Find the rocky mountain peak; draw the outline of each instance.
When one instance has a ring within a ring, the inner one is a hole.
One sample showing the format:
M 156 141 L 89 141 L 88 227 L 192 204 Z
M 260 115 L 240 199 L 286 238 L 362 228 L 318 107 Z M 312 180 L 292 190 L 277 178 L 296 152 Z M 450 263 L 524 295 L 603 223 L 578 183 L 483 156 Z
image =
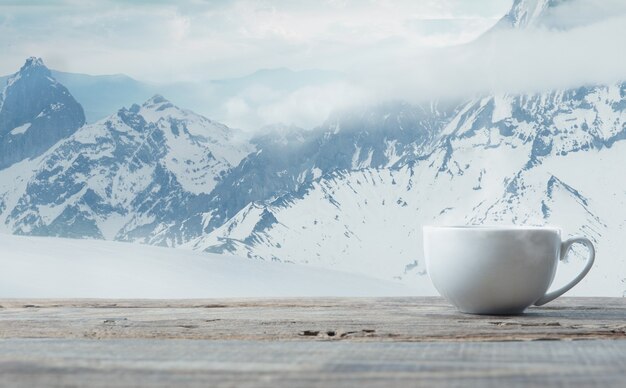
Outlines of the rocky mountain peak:
M 44 63 L 42 59 L 38 57 L 30 57 L 26 59 L 25 64 L 21 67 L 20 72 L 22 72 L 26 71 L 30 69 L 43 69 L 48 70 Z
M 504 28 L 509 29 L 521 29 L 543 25 L 546 20 L 549 19 L 549 13 L 553 11 L 553 9 L 571 0 L 515 0 L 510 10 L 496 25 L 496 29 L 500 29 Z
M 85 116 L 81 106 L 64 86 L 55 80 L 41 58 L 29 57 L 18 72 L 12 75 L 2 91 L 2 100 L 0 108 L 0 169 L 27 158 L 33 158 L 44 152 L 52 145 L 71 134 L 85 123 Z
M 155 94 L 141 105 L 145 108 L 156 109 L 162 108 L 165 109 L 170 107 L 174 107 L 173 103 L 172 103 L 167 99 L 161 95 L 159 94 Z

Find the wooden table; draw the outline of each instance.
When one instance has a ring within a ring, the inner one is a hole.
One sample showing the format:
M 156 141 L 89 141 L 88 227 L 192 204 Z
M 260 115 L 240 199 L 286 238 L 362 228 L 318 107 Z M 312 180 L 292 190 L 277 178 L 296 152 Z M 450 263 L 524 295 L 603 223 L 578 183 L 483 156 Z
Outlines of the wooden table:
M 531 308 L 523 316 L 478 316 L 458 313 L 441 298 L 405 298 L 252 299 L 218 300 L 0 300 L 0 386 L 31 387 L 41 385 L 68 386 L 309 386 L 360 386 L 498 386 L 535 385 L 615 387 L 626 387 L 626 298 L 562 298 L 540 308 Z

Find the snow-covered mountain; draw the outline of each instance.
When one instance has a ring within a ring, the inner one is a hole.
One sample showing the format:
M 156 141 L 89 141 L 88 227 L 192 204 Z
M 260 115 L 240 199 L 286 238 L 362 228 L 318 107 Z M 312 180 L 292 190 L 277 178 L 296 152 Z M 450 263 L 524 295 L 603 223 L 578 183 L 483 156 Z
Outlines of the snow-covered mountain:
M 38 152 L 26 153 L 0 169 L 0 224 L 7 233 L 95 238 L 184 247 L 214 253 L 226 253 L 269 261 L 290 262 L 358 273 L 386 280 L 402 281 L 424 293 L 435 293 L 425 273 L 420 227 L 427 224 L 551 224 L 564 227 L 564 234 L 584 234 L 597 243 L 597 264 L 575 293 L 582 295 L 622 295 L 626 290 L 626 256 L 619 249 L 622 234 L 626 233 L 626 185 L 622 173 L 626 152 L 626 82 L 610 85 L 591 85 L 531 94 L 482 96 L 462 101 L 438 101 L 419 105 L 393 101 L 335 113 L 313 131 L 279 125 L 266 129 L 250 140 L 235 130 L 178 107 L 158 95 L 139 105 L 132 105 L 100 121 L 77 129 L 81 122 L 56 121 L 50 132 L 57 136 Z M 497 28 L 521 28 L 540 25 L 561 2 L 552 0 L 516 0 L 510 13 L 489 34 L 497 33 Z M 22 120 L 8 94 L 2 94 L 2 126 L 19 133 Z M 64 92 L 50 100 L 48 93 L 27 95 L 43 108 L 72 97 Z M 571 278 L 581 264 L 575 256 L 559 270 L 557 282 Z M 68 91 L 48 76 L 43 89 Z M 23 117 L 39 115 L 36 108 Z
M 59 83 L 63 85 L 80 104 L 84 111 L 86 122 L 91 123 L 107 117 L 123 106 L 128 106 L 138 102 L 144 101 L 159 91 L 168 95 L 171 89 L 163 91 L 163 87 L 158 88 L 154 85 L 138 81 L 124 74 L 100 75 L 92 75 L 66 72 L 50 69 L 51 77 Z M 10 76 L 0 76 L 0 85 L 5 85 Z M 34 60 L 42 62 L 41 58 L 34 58 Z
M 547 15 L 551 9 L 568 0 L 515 0 L 510 11 L 496 24 L 495 29 L 512 28 L 521 29 L 519 28 L 536 27 L 547 21 Z
M 364 168 L 383 168 L 400 165 L 423 155 L 436 138 L 438 133 L 458 108 L 455 104 L 434 103 L 422 105 L 413 105 L 400 101 L 394 101 L 372 106 L 335 113 L 321 126 L 308 132 L 298 128 L 274 128 L 259 135 L 252 139 L 257 151 L 249 155 L 218 184 L 211 195 L 211 211 L 203 216 L 204 233 L 209 232 L 222 224 L 251 202 L 272 200 L 286 193 L 290 193 L 330 172 L 344 170 L 356 170 Z
M 502 95 L 478 99 L 465 104 L 444 127 L 426 155 L 404 164 L 400 163 L 386 168 L 365 168 L 360 170 L 332 172 L 268 203 L 250 203 L 221 227 L 191 243 L 192 248 L 213 252 L 225 252 L 268 260 L 279 260 L 354 271 L 388 279 L 400 279 L 413 284 L 418 283 L 425 292 L 430 290 L 422 255 L 421 226 L 428 224 L 551 224 L 563 226 L 565 234 L 585 234 L 598 244 L 598 265 L 578 291 L 583 294 L 621 294 L 625 288 L 626 255 L 620 252 L 621 235 L 626 232 L 626 213 L 622 212 L 620 204 L 626 201 L 626 185 L 620 180 L 626 149 L 626 84 L 608 86 L 587 87 L 552 93 L 512 96 Z M 564 279 L 575 270 L 577 264 L 572 264 L 559 273 Z
M 543 29 L 565 31 L 603 21 L 622 14 L 623 10 L 614 8 L 611 3 L 598 4 L 596 0 L 514 0 L 511 9 L 485 34 L 479 40 L 485 37 L 494 36 L 502 32 L 529 29 Z
M 79 103 L 74 99 L 65 87 L 52 78 L 50 70 L 46 68 L 41 59 L 32 57 L 27 59 L 25 63 L 19 71 L 7 79 L 0 93 L 0 169 L 10 166 L 17 162 L 40 155 L 55 143 L 71 134 L 85 123 L 85 118 L 83 110 Z
M 421 226 L 428 224 L 550 224 L 563 226 L 565 235 L 583 234 L 595 241 L 598 248 L 598 262 L 589 277 L 572 292 L 582 295 L 621 295 L 626 293 L 626 256 L 619 250 L 621 237 L 626 231 L 626 214 L 621 210 L 626 188 L 622 182 L 626 133 L 626 83 L 605 86 L 597 85 L 532 94 L 485 96 L 446 108 L 426 111 L 424 116 L 410 115 L 406 123 L 397 119 L 392 108 L 372 109 L 351 127 L 330 120 L 313 141 L 301 137 L 280 149 L 280 155 L 290 155 L 286 147 L 292 146 L 298 159 L 288 158 L 274 173 L 289 177 L 294 183 L 274 191 L 275 196 L 267 195 L 241 201 L 245 206 L 215 230 L 205 229 L 205 235 L 189 242 L 188 246 L 210 252 L 229 253 L 266 260 L 302 263 L 329 268 L 337 268 L 389 279 L 396 279 L 416 285 L 425 293 L 434 292 L 426 276 L 422 252 Z M 561 1 L 517 0 L 510 12 L 488 35 L 502 28 L 546 27 Z M 581 265 L 574 257 L 558 271 L 557 284 L 571 278 Z M 256 154 L 245 160 L 262 159 L 265 147 L 261 143 Z M 269 160 L 256 163 L 265 167 L 277 159 L 264 156 Z M 276 181 L 269 171 L 264 174 L 271 183 Z M 245 183 L 246 179 L 237 174 L 237 184 Z M 251 167 L 243 164 L 233 171 Z M 302 171 L 303 175 L 292 174 L 291 170 Z M 343 132 L 347 126 L 357 130 Z M 405 111 L 420 108 L 405 106 Z
M 0 171 L 0 223 L 7 232 L 21 234 L 126 240 L 166 245 L 174 245 L 186 240 L 186 234 L 198 235 L 198 231 L 187 230 L 181 223 L 191 215 L 207 211 L 208 194 L 219 181 L 254 148 L 237 131 L 178 107 L 157 94 L 140 106 L 134 105 L 94 124 L 83 126 L 39 155 L 14 164 Z M 59 123 L 59 129 L 66 128 Z

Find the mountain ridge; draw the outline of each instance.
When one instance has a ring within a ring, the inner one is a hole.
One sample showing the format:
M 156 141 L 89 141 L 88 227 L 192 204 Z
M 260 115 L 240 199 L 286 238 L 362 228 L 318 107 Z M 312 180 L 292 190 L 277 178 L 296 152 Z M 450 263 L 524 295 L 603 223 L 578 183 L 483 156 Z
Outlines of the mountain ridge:
M 619 254 L 617 237 L 626 226 L 613 220 L 613 212 L 600 204 L 611 203 L 620 192 L 620 185 L 607 183 L 599 190 L 589 186 L 586 176 L 577 176 L 567 168 L 569 161 L 583 159 L 585 164 L 600 171 L 605 179 L 616 173 L 602 162 L 605 157 L 618 158 L 626 143 L 622 142 L 626 137 L 626 83 L 609 86 L 588 87 L 543 94 L 512 96 L 502 95 L 468 102 L 443 129 L 434 151 L 401 165 L 384 168 L 335 171 L 268 202 L 258 202 L 245 207 L 219 228 L 189 243 L 189 247 L 215 253 L 226 253 L 266 260 L 302 263 L 331 268 L 350 269 L 360 273 L 419 284 L 427 293 L 429 285 L 420 248 L 420 226 L 431 223 L 464 224 L 519 224 L 542 225 L 552 223 L 566 227 L 566 233 L 584 233 L 597 243 L 600 251 L 615 255 L 615 259 L 598 266 L 591 278 L 596 285 L 604 276 L 612 279 L 611 294 L 621 294 L 619 272 L 626 264 Z M 574 265 L 569 265 L 560 276 L 570 274 Z
M 71 134 L 84 124 L 85 118 L 82 107 L 73 97 L 65 87 L 53 78 L 50 71 L 44 64 L 41 58 L 29 57 L 20 70 L 7 79 L 6 84 L 2 90 L 0 102 L 0 169 L 8 167 L 27 158 L 33 158 L 44 152 L 55 143 Z
M 153 242 L 162 245 L 176 245 L 184 239 L 185 230 L 173 230 L 187 214 L 193 213 L 195 208 L 204 209 L 203 199 L 217 181 L 252 149 L 243 136 L 238 140 L 236 131 L 191 112 L 177 107 L 158 94 L 141 104 L 121 109 L 106 119 L 82 127 L 52 147 L 42 156 L 0 171 L 0 179 L 5 185 L 0 196 L 2 223 L 9 233 Z
M 618 246 L 625 229 L 626 186 L 622 181 L 626 133 L 626 82 L 604 85 L 590 85 L 533 93 L 487 94 L 460 101 L 445 101 L 411 104 L 404 101 L 390 101 L 337 112 L 312 131 L 282 124 L 267 128 L 252 137 L 173 104 L 159 94 L 122 109 L 99 122 L 83 126 L 41 155 L 23 160 L 0 171 L 0 224 L 9 233 L 99 238 L 187 248 L 208 252 L 234 254 L 254 259 L 302 264 L 350 271 L 384 279 L 410 283 L 425 293 L 435 293 L 426 276 L 421 246 L 421 226 L 427 224 L 492 224 L 563 225 L 564 235 L 585 234 L 597 244 L 600 260 L 579 290 L 620 296 L 624 291 L 626 261 Z M 511 12 L 520 23 L 510 28 L 533 28 L 556 2 L 535 0 L 517 0 Z M 580 252 L 575 252 L 558 272 L 564 278 L 575 273 Z

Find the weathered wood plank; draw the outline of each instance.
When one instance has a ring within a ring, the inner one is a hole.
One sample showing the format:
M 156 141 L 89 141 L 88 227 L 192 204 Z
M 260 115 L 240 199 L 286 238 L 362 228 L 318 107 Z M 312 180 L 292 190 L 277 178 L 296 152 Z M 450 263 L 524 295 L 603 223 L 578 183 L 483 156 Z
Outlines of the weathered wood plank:
M 626 339 L 626 298 L 562 298 L 543 307 L 529 309 L 526 314 L 519 316 L 478 316 L 458 313 L 440 298 L 351 298 L 303 299 L 173 300 L 0 300 L 0 338 L 20 338 L 165 339 L 187 339 L 281 341 L 309 340 L 328 341 L 503 341 L 603 339 Z
M 285 342 L 251 341 L 162 340 L 9 339 L 0 341 L 0 386 L 20 387 L 61 386 L 118 387 L 122 386 L 179 387 L 303 387 L 400 387 L 413 386 L 436 387 L 503 387 L 530 386 L 623 387 L 626 376 L 626 341 L 571 341 L 438 343 L 289 341 Z
M 440 298 L 299 299 L 197 300 L 170 301 L 144 300 L 0 300 L 0 386 L 22 387 L 43 386 L 265 386 L 269 387 L 328 386 L 346 387 L 441 386 L 583 386 L 622 387 L 626 374 L 626 298 L 565 298 L 540 308 L 533 308 L 521 316 L 477 316 L 458 313 Z

